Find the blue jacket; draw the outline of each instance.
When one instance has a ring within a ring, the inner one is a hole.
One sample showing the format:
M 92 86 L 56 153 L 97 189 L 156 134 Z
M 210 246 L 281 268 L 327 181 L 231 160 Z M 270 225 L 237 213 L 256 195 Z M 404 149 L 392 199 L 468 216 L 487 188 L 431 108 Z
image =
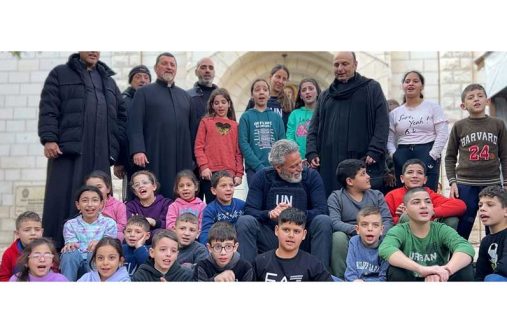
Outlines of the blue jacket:
M 365 281 L 386 281 L 386 276 L 389 263 L 380 257 L 378 251 L 378 246 L 375 248 L 366 247 L 362 242 L 359 235 L 355 235 L 350 239 L 346 261 L 347 266 L 344 277 L 346 281 L 353 281 L 357 279 L 361 279 Z M 379 241 L 379 245 L 382 239 L 382 237 Z

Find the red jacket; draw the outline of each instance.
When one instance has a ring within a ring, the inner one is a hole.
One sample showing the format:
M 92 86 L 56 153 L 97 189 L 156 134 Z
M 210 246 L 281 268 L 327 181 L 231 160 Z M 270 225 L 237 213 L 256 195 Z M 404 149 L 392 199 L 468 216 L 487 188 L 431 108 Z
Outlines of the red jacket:
M 433 219 L 437 218 L 456 217 L 463 215 L 466 210 L 466 205 L 461 199 L 447 198 L 431 190 L 431 189 L 425 186 L 425 190 L 429 193 L 433 205 L 434 211 Z M 395 214 L 397 207 L 403 202 L 403 198 L 408 189 L 405 187 L 401 187 L 393 190 L 386 194 L 385 200 L 393 217 L 393 224 L 397 224 L 399 220 L 400 216 Z
M 16 262 L 22 251 L 22 247 L 19 239 L 16 239 L 9 247 L 4 253 L 2 257 L 2 261 L 0 267 L 0 281 L 5 282 L 9 280 L 11 276 L 15 273 Z

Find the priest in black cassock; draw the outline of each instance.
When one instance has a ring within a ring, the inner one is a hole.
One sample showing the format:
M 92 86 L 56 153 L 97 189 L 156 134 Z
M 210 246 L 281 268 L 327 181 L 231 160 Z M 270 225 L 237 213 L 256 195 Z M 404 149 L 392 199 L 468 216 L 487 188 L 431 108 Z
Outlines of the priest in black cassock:
M 38 133 L 48 161 L 43 214 L 44 235 L 53 239 L 58 249 L 63 246 L 63 225 L 67 219 L 78 213 L 75 204 L 75 193 L 82 184 L 85 177 L 94 170 L 101 170 L 110 175 L 110 165 L 117 164 L 120 147 L 126 139 L 127 112 L 120 92 L 112 77 L 115 73 L 104 63 L 99 61 L 100 51 L 81 51 L 70 56 L 67 63 L 56 67 L 49 73 L 42 90 L 39 111 Z
M 185 169 L 193 170 L 193 143 L 197 126 L 196 116 L 192 109 L 189 95 L 182 89 L 176 86 L 174 82 L 177 70 L 176 58 L 170 53 L 164 52 L 157 57 L 154 69 L 157 76 L 157 81 L 138 89 L 134 97 L 131 110 L 129 111 L 128 136 L 131 156 L 135 165 L 152 171 L 158 179 L 160 184 L 159 193 L 168 198 L 174 198 L 173 189 L 174 180 L 178 171 Z

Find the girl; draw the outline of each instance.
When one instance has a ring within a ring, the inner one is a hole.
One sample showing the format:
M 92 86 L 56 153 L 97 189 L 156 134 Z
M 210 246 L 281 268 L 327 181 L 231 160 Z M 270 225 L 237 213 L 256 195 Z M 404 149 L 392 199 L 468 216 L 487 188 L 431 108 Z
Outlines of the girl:
M 267 107 L 271 109 L 283 119 L 284 129 L 287 129 L 288 118 L 293 108 L 293 104 L 291 100 L 286 94 L 284 89 L 290 76 L 289 70 L 285 65 L 278 64 L 271 69 L 269 79 L 269 83 L 271 87 L 269 99 L 267 101 Z M 251 98 L 245 111 L 247 111 L 255 106 L 255 101 Z
M 128 218 L 134 215 L 140 215 L 145 217 L 148 221 L 150 225 L 150 237 L 146 243 L 146 245 L 150 245 L 153 232 L 158 229 L 166 229 L 166 217 L 169 205 L 171 204 L 172 200 L 156 193 L 159 187 L 159 184 L 155 176 L 152 172 L 146 170 L 142 170 L 133 174 L 130 183 L 136 197 L 136 198 L 130 201 L 126 204 Z
M 275 115 L 272 109 L 268 108 L 267 104 L 269 92 L 269 85 L 267 81 L 263 79 L 256 79 L 251 86 L 251 92 L 254 103 L 254 107 L 246 111 L 240 118 L 239 131 L 239 145 L 245 161 L 248 184 L 251 184 L 252 178 L 255 173 L 265 167 L 269 166 L 268 156 L 271 150 L 272 144 L 278 140 L 285 138 L 285 129 L 281 118 Z
M 123 240 L 123 231 L 127 222 L 126 211 L 126 207 L 124 203 L 114 198 L 112 189 L 113 189 L 111 177 L 103 171 L 99 170 L 95 170 L 85 178 L 85 185 L 96 186 L 101 192 L 105 203 L 102 212 L 103 215 L 110 217 L 116 222 L 118 231 L 117 236 L 118 239 Z
M 9 281 L 12 282 L 65 282 L 69 280 L 63 275 L 55 272 L 50 268 L 54 267 L 58 267 L 59 261 L 59 256 L 52 241 L 47 238 L 39 238 L 34 240 L 25 247 L 22 254 L 18 260 L 19 272 L 11 277 Z
M 123 266 L 124 262 L 124 257 L 122 252 L 122 248 L 120 240 L 109 237 L 104 237 L 97 243 L 89 264 L 92 271 L 85 274 L 77 281 L 80 282 L 130 282 L 130 278 L 127 269 Z
M 400 178 L 402 174 L 402 166 L 407 160 L 416 158 L 422 160 L 426 166 L 428 179 L 426 185 L 434 191 L 437 191 L 439 175 L 441 153 L 448 138 L 448 122 L 441 107 L 435 102 L 425 100 L 422 93 L 425 81 L 423 75 L 416 71 L 410 71 L 405 74 L 402 81 L 402 88 L 404 92 L 403 104 L 389 113 L 390 130 L 387 145 L 388 152 L 393 157 L 397 187 L 402 186 Z
M 89 271 L 88 263 L 98 241 L 105 236 L 117 237 L 117 229 L 116 222 L 112 219 L 101 214 L 104 201 L 101 191 L 97 187 L 91 186 L 83 186 L 79 190 L 76 196 L 76 206 L 80 213 L 77 217 L 69 220 L 64 224 L 63 233 L 65 244 L 62 250 L 61 263 L 61 270 L 68 280 L 75 281 L 83 274 Z
M 301 156 L 304 160 L 306 153 L 306 138 L 308 133 L 310 121 L 317 103 L 317 99 L 320 94 L 321 90 L 315 79 L 307 78 L 301 81 L 298 88 L 295 110 L 291 112 L 288 122 L 287 131 L 287 139 L 294 140 L 298 145 Z
M 169 206 L 166 219 L 167 223 L 166 228 L 173 230 L 175 227 L 176 220 L 178 216 L 184 213 L 191 213 L 198 217 L 199 223 L 199 230 L 201 230 L 202 222 L 202 217 L 203 211 L 206 206 L 206 204 L 199 198 L 195 196 L 199 190 L 199 183 L 193 171 L 189 170 L 182 170 L 176 175 L 174 189 L 174 194 L 177 199 Z
M 205 194 L 205 198 L 207 205 L 216 198 L 211 191 L 211 174 L 221 170 L 227 170 L 234 178 L 234 185 L 237 186 L 241 184 L 244 170 L 243 165 L 243 158 L 238 143 L 238 130 L 233 103 L 227 90 L 222 87 L 213 91 L 208 102 L 208 115 L 203 118 L 200 122 L 196 138 L 194 151 L 199 169 L 201 179 L 201 192 Z

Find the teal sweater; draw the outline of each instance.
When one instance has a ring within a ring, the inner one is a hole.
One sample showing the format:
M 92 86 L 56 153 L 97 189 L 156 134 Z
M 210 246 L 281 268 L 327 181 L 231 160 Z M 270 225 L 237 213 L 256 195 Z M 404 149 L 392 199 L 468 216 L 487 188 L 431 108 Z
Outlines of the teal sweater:
M 306 139 L 308 132 L 311 118 L 313 114 L 313 110 L 309 109 L 305 107 L 300 108 L 292 111 L 289 116 L 287 128 L 287 139 L 294 141 L 298 144 L 300 153 L 302 158 L 304 158 L 306 154 Z

